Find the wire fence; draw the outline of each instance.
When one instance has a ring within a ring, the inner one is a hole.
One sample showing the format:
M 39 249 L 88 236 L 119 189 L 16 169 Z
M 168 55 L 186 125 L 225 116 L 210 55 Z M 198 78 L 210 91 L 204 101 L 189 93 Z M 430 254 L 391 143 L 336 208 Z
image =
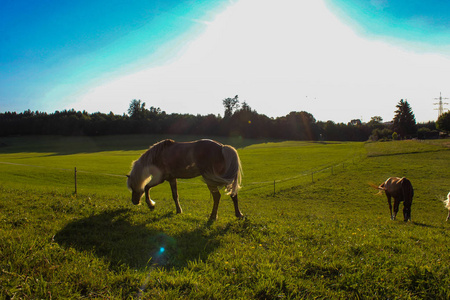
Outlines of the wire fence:
M 291 188 L 295 186 L 299 186 L 303 184 L 313 183 L 327 176 L 335 175 L 339 172 L 345 171 L 346 167 L 348 167 L 355 164 L 363 159 L 363 155 L 353 156 L 352 158 L 332 165 L 317 169 L 306 170 L 294 176 L 293 176 L 267 181 L 254 182 L 246 183 L 244 187 L 243 186 L 243 191 L 247 192 L 259 189 L 265 189 L 269 192 L 270 191 L 275 196 L 277 192 L 283 191 L 285 189 Z
M 268 194 L 272 194 L 275 196 L 277 192 L 296 186 L 299 186 L 303 184 L 312 183 L 324 177 L 334 175 L 345 170 L 349 166 L 354 165 L 363 159 L 363 155 L 358 155 L 347 160 L 328 166 L 318 169 L 306 170 L 296 175 L 283 178 L 277 178 L 266 181 L 257 181 L 244 183 L 240 193 L 252 192 L 256 190 L 263 190 Z M 120 178 L 126 178 L 126 175 L 112 174 L 113 173 L 96 172 L 81 170 L 76 167 L 72 168 L 62 168 L 24 164 L 8 162 L 0 162 L 0 164 L 15 166 L 19 166 L 39 168 L 71 172 L 74 174 L 73 178 L 74 194 L 77 195 L 78 189 L 78 175 L 79 173 L 92 175 L 113 177 Z M 191 185 L 204 185 L 204 183 L 192 181 L 178 180 L 179 183 Z

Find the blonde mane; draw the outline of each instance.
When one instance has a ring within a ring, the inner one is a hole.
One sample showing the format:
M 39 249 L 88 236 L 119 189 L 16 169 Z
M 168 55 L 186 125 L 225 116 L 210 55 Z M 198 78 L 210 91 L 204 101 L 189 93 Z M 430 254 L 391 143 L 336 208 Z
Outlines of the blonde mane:
M 143 190 L 145 185 L 148 181 L 151 175 L 148 166 L 152 165 L 156 165 L 160 157 L 163 150 L 174 143 L 174 140 L 167 139 L 154 144 L 138 159 L 132 162 L 131 166 L 131 170 L 127 181 L 127 185 L 129 189 Z

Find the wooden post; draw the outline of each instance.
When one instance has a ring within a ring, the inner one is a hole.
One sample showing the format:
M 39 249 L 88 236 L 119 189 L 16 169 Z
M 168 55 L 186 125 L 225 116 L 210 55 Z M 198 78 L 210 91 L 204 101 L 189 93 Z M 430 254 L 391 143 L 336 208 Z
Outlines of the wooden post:
M 274 180 L 274 189 L 273 196 L 275 196 L 276 190 L 276 180 Z
M 74 193 L 76 197 L 77 195 L 77 169 L 75 166 L 74 171 L 74 175 L 75 187 L 75 191 Z

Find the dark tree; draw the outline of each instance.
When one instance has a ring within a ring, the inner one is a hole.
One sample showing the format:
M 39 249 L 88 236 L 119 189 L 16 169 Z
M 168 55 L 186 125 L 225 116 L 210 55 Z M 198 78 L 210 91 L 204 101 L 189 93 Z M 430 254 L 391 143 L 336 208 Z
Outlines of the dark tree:
M 409 104 L 406 100 L 401 99 L 397 105 L 397 110 L 395 111 L 395 115 L 393 121 L 393 130 L 399 134 L 401 138 L 409 137 L 414 135 L 417 133 L 417 129 L 415 117 Z
M 294 112 L 289 113 L 286 117 L 280 118 L 277 119 L 277 125 L 280 137 L 287 139 L 304 140 L 317 140 L 318 135 L 319 137 L 318 129 L 315 118 L 309 113 L 303 111 L 301 112 Z
M 440 116 L 439 117 L 436 123 L 436 125 L 437 129 L 448 132 L 450 132 L 450 111 L 445 113 L 444 113 Z
M 128 115 L 133 119 L 140 119 L 144 117 L 145 115 L 146 110 L 145 107 L 145 102 L 141 103 L 141 100 L 139 100 L 133 99 L 130 103 L 130 105 L 128 109 Z
M 368 124 L 369 126 L 376 127 L 383 123 L 382 122 L 383 120 L 381 116 L 374 116 L 370 118 L 372 119 L 368 122 Z
M 225 110 L 224 114 L 224 118 L 228 118 L 232 116 L 234 111 L 235 111 L 239 108 L 239 104 L 238 95 L 237 95 L 233 98 L 227 98 L 223 100 L 223 103 Z
M 211 114 L 206 116 L 185 114 L 168 114 L 155 106 L 147 108 L 144 102 L 135 99 L 130 102 L 128 114 L 116 115 L 111 112 L 107 114 L 98 112 L 93 114 L 83 111 L 67 110 L 54 112 L 49 114 L 42 112 L 27 110 L 22 113 L 10 112 L 0 113 L 0 136 L 25 135 L 86 135 L 90 136 L 114 134 L 176 134 L 210 136 L 237 136 L 243 138 L 263 138 L 293 140 L 318 140 L 363 141 L 368 139 L 372 130 L 376 129 L 375 139 L 386 138 L 391 133 L 380 117 L 374 117 L 367 125 L 358 120 L 353 120 L 349 123 L 317 122 L 311 114 L 304 111 L 298 112 L 294 111 L 285 116 L 274 118 L 270 118 L 253 110 L 246 101 L 239 103 L 238 96 L 222 100 L 225 107 L 225 118 Z M 434 124 L 428 124 L 431 130 L 435 130 Z
M 352 120 L 348 123 L 349 127 L 350 125 L 354 126 L 358 126 L 362 125 L 362 123 L 360 119 L 354 119 Z
M 252 110 L 250 106 L 248 105 L 246 101 L 245 101 L 242 103 L 241 110 L 242 111 L 252 112 Z

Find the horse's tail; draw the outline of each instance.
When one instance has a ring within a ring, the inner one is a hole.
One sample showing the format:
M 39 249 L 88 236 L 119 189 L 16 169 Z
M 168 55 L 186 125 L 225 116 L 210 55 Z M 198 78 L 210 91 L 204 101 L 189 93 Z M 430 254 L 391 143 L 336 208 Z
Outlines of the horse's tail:
M 369 187 L 370 186 L 375 189 L 379 190 L 379 191 L 376 195 L 380 194 L 381 192 L 386 190 L 384 186 L 385 183 L 384 183 L 380 185 L 379 186 L 372 183 L 369 183 Z
M 404 178 L 402 178 L 402 186 L 403 198 L 405 203 L 409 203 L 409 206 L 412 202 L 412 200 L 414 195 L 414 191 L 411 183 L 408 179 Z
M 224 145 L 222 148 L 222 154 L 224 158 L 225 166 L 225 173 L 221 177 L 226 183 L 225 190 L 226 188 L 226 192 L 232 196 L 236 195 L 241 186 L 242 176 L 242 168 L 240 160 L 238 153 L 236 149 L 228 145 Z

